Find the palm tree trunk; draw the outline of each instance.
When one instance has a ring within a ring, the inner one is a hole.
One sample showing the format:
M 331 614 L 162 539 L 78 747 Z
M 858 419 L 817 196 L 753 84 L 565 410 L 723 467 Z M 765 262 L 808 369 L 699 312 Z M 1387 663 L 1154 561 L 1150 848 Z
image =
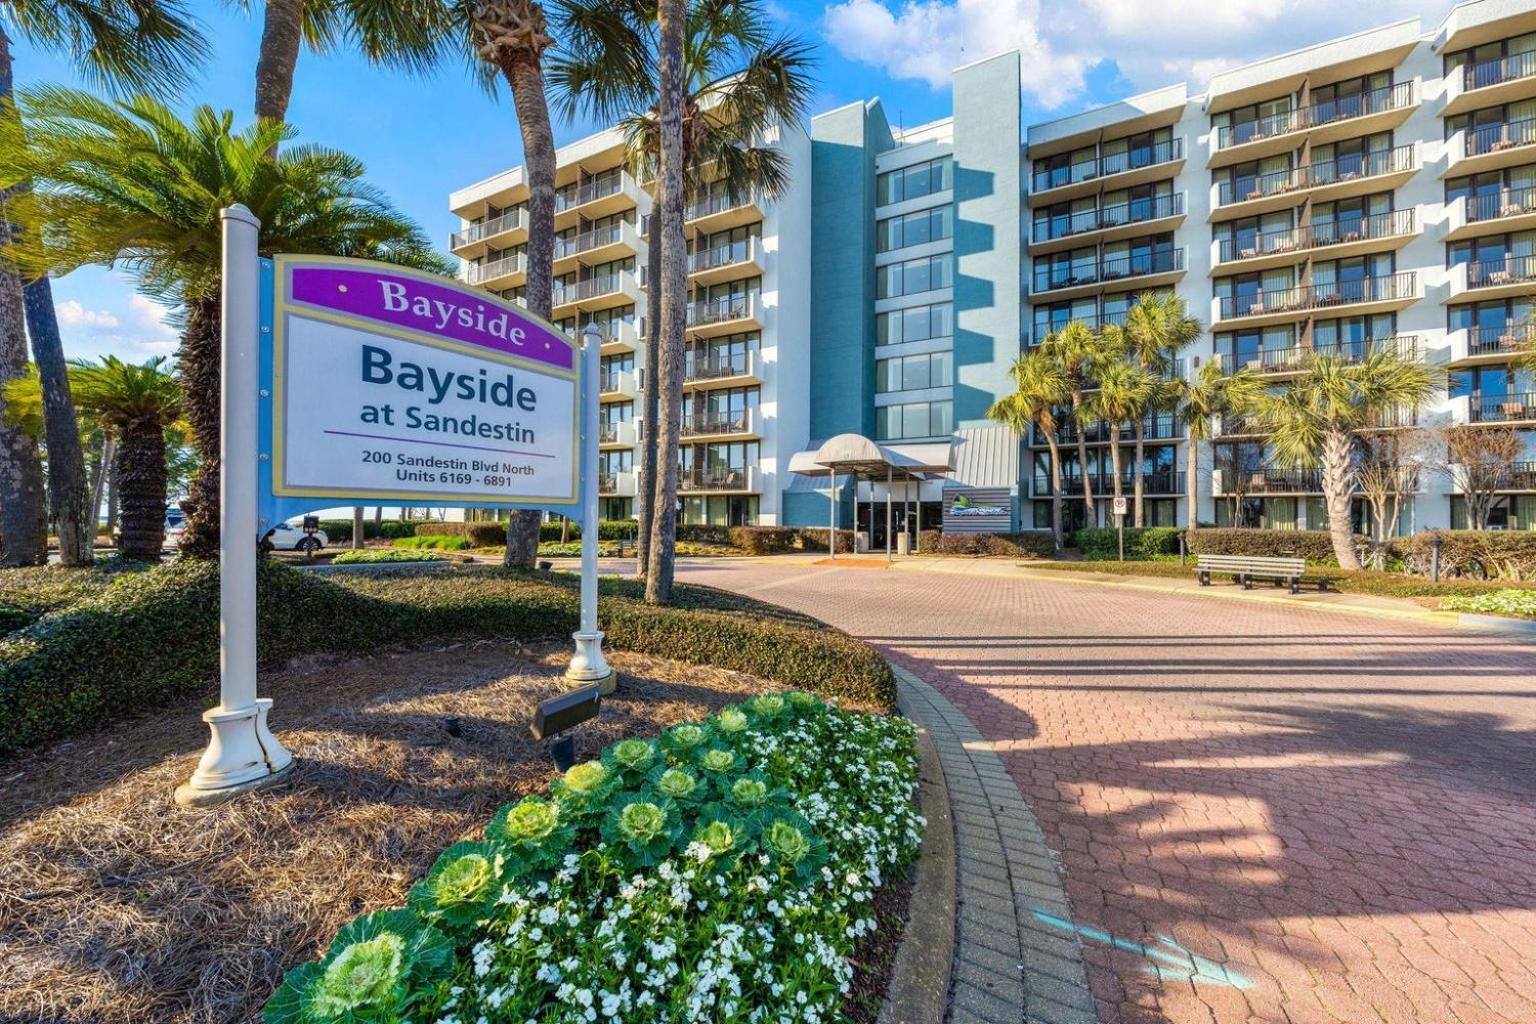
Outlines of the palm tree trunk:
M 187 526 L 180 543 L 181 553 L 191 557 L 216 558 L 219 550 L 221 297 L 216 294 L 189 300 L 186 304 L 185 326 L 178 358 L 178 370 L 185 400 L 186 418 L 191 428 L 199 463 L 182 504 Z
M 125 427 L 114 459 L 121 498 L 121 522 L 119 553 L 124 558 L 156 561 L 160 558 L 165 536 L 164 527 L 167 486 L 166 448 L 163 428 L 156 424 Z
M 1188 440 L 1188 447 L 1186 459 L 1186 499 L 1187 503 L 1186 518 L 1186 532 L 1193 534 L 1198 528 L 1198 479 L 1199 465 L 1198 440 L 1192 436 Z
M 365 536 L 366 528 L 364 516 L 364 508 L 360 506 L 353 506 L 351 549 L 355 550 L 362 549 L 365 545 Z
M 1045 433 L 1051 461 L 1052 483 L 1052 528 L 1055 547 L 1059 552 L 1064 546 L 1064 538 L 1062 516 L 1062 490 L 1059 448 L 1053 429 Z
M 1134 512 L 1133 525 L 1137 528 L 1144 527 L 1144 483 L 1143 474 L 1145 443 L 1145 418 L 1138 417 L 1134 422 L 1135 445 L 1135 464 L 1133 468 L 1133 490 Z
M 81 447 L 77 417 L 68 382 L 67 371 L 49 278 L 45 275 L 25 286 L 24 303 L 33 356 L 40 378 L 48 456 L 48 492 L 57 531 L 61 564 L 69 567 L 92 564 L 96 514 L 87 508 L 88 494 L 84 457 Z
M 556 156 L 541 63 L 537 53 L 524 49 L 513 51 L 500 67 L 514 99 L 530 187 L 526 298 L 530 312 L 547 320 L 551 318 Z M 541 514 L 535 510 L 512 511 L 507 524 L 504 566 L 531 568 L 537 559 Z
M 266 0 L 264 23 L 256 71 L 255 115 L 260 118 L 285 122 L 301 43 L 305 0 Z
M 1347 430 L 1332 428 L 1324 435 L 1322 450 L 1322 483 L 1328 515 L 1331 540 L 1340 568 L 1354 570 L 1361 568 L 1354 549 L 1351 515 L 1351 500 L 1353 489 L 1352 452 L 1352 438 Z
M 1109 433 L 1111 441 L 1109 448 L 1111 458 L 1112 470 L 1113 496 L 1116 500 L 1116 504 L 1123 496 L 1123 492 L 1121 480 L 1121 453 L 1119 441 L 1119 422 L 1114 422 L 1111 426 Z
M 113 433 L 109 430 L 103 427 L 101 446 L 96 453 L 93 463 L 91 493 L 91 526 L 93 541 L 97 530 L 97 524 L 107 476 L 110 471 L 113 447 Z
M 645 355 L 641 421 L 645 429 L 640 440 L 640 479 L 637 491 L 638 515 L 636 573 L 639 578 L 646 577 L 655 509 L 658 503 L 661 474 L 657 472 L 658 457 L 656 425 L 659 418 L 661 377 L 660 316 L 662 235 L 660 229 L 661 213 L 659 177 L 653 195 L 648 234 Z
M 683 394 L 686 281 L 686 258 L 684 249 L 683 48 L 686 12 L 685 0 L 661 0 L 659 7 L 659 194 L 661 201 L 661 290 L 660 345 L 662 358 L 660 428 L 656 433 L 657 458 L 665 463 L 658 503 L 654 510 L 646 594 L 649 604 L 667 604 L 671 601 L 674 569 L 679 461 L 677 451 L 680 436 Z
M 1086 437 L 1085 433 L 1086 425 L 1081 417 L 1082 395 L 1080 391 L 1074 390 L 1072 396 L 1072 411 L 1077 437 L 1077 446 L 1079 457 L 1079 465 L 1084 501 L 1084 523 L 1090 527 L 1096 526 L 1095 505 L 1092 485 L 1088 468 Z

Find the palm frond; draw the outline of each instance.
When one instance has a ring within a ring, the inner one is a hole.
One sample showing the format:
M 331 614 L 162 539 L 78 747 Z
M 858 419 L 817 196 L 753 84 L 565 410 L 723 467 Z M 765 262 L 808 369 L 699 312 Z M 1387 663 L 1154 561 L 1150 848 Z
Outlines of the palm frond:
M 121 92 L 169 93 L 186 84 L 190 71 L 200 65 L 207 55 L 207 43 L 183 0 L 8 0 L 0 5 L 0 25 L 8 21 L 19 35 L 38 47 L 66 54 L 91 86 Z

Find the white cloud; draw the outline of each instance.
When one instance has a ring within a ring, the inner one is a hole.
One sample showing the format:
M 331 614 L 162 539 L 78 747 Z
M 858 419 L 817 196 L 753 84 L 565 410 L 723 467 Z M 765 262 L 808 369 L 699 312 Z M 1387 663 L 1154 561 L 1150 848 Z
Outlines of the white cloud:
M 121 312 L 88 307 L 77 299 L 70 298 L 57 303 L 55 308 L 67 354 L 87 358 L 110 354 L 132 361 L 141 361 L 154 356 L 174 354 L 178 343 L 177 331 L 167 322 L 165 308 L 135 292 L 128 296 L 126 309 Z
M 122 324 L 117 316 L 107 311 L 89 309 L 77 300 L 70 299 L 56 305 L 56 315 L 61 328 L 100 334 L 115 331 Z
M 1021 89 L 1043 107 L 1058 108 L 1082 96 L 1085 72 L 1101 62 L 1113 61 L 1137 92 L 1187 80 L 1193 90 L 1202 90 L 1212 75 L 1224 69 L 1408 17 L 1419 16 L 1426 31 L 1445 14 L 1446 0 L 1380 0 L 1371 4 L 1350 4 L 1329 0 L 1154 0 L 1084 0 L 1079 4 L 1052 3 L 1043 8 L 1040 0 L 900 0 L 842 0 L 825 8 L 824 29 L 829 43 L 848 58 L 878 67 L 896 79 L 923 80 L 936 89 L 948 87 L 952 68 L 1010 48 L 1021 50 Z

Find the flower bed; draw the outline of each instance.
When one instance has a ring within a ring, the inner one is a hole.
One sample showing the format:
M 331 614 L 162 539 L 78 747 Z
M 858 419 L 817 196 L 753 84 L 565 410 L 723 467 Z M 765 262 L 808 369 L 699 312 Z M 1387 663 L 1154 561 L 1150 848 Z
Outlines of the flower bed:
M 903 719 L 847 713 L 802 692 L 762 695 L 697 724 L 676 725 L 657 740 L 624 739 L 550 784 L 550 797 L 530 797 L 500 810 L 480 841 L 454 844 L 414 888 L 407 908 L 369 913 L 341 930 L 324 958 L 291 971 L 265 1010 L 267 1024 L 411 1020 L 463 1024 L 486 1020 L 559 1022 L 696 1020 L 835 1021 L 853 975 L 850 955 L 871 930 L 874 892 L 917 853 L 922 823 L 913 799 L 917 779 L 914 729 Z
M 348 550 L 336 555 L 332 560 L 332 564 L 408 563 L 446 560 L 447 556 L 431 550 L 407 550 L 392 548 L 374 548 L 370 549 Z
M 1524 589 L 1506 589 L 1488 593 L 1473 595 L 1457 595 L 1443 599 L 1440 606 L 1443 610 L 1536 619 L 1536 590 Z

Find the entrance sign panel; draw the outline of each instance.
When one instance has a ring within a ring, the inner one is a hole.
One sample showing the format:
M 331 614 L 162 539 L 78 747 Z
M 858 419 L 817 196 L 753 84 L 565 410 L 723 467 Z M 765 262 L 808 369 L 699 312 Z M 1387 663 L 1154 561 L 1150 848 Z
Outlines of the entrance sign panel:
M 270 496 L 280 505 L 353 502 L 575 509 L 580 502 L 580 360 L 572 339 L 515 305 L 435 276 L 371 262 L 300 256 L 278 256 L 271 262 L 270 389 Z

